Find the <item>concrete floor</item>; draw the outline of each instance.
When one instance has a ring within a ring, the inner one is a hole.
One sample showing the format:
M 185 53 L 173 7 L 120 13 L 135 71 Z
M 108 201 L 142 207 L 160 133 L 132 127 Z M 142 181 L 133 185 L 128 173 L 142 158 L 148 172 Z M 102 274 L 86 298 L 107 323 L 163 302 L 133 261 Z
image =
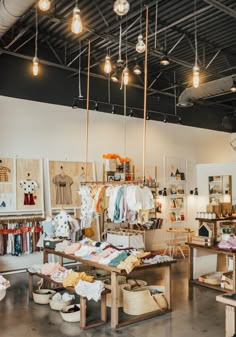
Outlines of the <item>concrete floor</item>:
M 95 328 L 84 331 L 80 330 L 79 323 L 67 323 L 62 320 L 59 312 L 51 310 L 48 305 L 38 305 L 28 299 L 28 277 L 27 273 L 23 273 L 4 276 L 11 281 L 11 286 L 7 291 L 7 295 L 0 303 L 0 336 L 5 337 L 46 337 L 44 336 L 57 337 L 77 336 L 85 337 L 102 336 L 121 337 L 214 337 L 222 337 L 225 335 L 224 328 L 224 305 L 216 302 L 215 298 L 218 292 L 207 288 L 196 286 L 188 286 L 187 273 L 187 259 L 185 260 L 179 260 L 176 264 L 172 266 L 172 281 L 173 287 L 172 302 L 172 312 L 168 314 L 147 320 L 117 329 L 111 329 L 109 323 L 100 327 Z M 99 311 L 96 303 L 91 309 L 91 305 L 88 311 L 88 319 L 95 316 Z M 150 278 L 155 277 L 150 274 Z M 160 279 L 161 275 L 156 277 Z

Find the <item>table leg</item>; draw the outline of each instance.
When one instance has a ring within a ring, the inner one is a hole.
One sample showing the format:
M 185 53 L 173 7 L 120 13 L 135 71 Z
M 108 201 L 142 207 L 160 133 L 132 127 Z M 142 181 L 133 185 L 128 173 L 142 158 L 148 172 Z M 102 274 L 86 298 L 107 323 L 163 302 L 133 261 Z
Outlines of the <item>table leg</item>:
M 236 292 L 236 254 L 233 254 L 233 292 Z
M 171 265 L 170 265 L 163 267 L 164 269 L 164 280 L 165 292 L 165 296 L 168 302 L 168 309 L 171 309 Z
M 33 274 L 29 273 L 29 299 L 31 299 L 32 301 L 33 297 Z
M 189 265 L 188 263 L 189 267 L 188 272 L 189 281 L 192 280 L 193 280 L 193 258 L 194 260 L 193 256 L 194 250 L 192 247 L 189 247 Z
M 235 327 L 235 322 L 236 314 L 235 316 L 236 311 L 235 310 L 236 308 L 228 305 L 225 305 L 225 337 L 231 337 L 235 334 L 235 330 L 236 326 Z
M 118 276 L 116 272 L 111 272 L 111 326 L 112 328 L 116 328 L 118 324 L 119 320 L 118 307 Z

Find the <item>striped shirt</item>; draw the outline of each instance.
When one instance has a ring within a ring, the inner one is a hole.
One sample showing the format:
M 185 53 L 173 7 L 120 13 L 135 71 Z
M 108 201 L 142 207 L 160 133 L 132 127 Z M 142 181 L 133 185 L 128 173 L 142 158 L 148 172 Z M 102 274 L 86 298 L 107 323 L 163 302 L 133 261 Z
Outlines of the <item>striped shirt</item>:
M 0 182 L 7 182 L 8 180 L 8 174 L 6 174 L 11 172 L 9 168 L 8 167 L 0 166 Z

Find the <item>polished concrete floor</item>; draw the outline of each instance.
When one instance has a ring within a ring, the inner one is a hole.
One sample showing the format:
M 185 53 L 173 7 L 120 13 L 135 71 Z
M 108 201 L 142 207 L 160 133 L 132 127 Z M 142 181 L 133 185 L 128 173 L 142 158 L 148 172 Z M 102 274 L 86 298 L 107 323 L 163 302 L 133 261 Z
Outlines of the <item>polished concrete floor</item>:
M 79 327 L 79 323 L 67 323 L 62 320 L 59 312 L 51 310 L 48 305 L 38 305 L 28 299 L 28 277 L 27 273 L 23 273 L 4 276 L 11 281 L 11 286 L 7 291 L 7 295 L 0 303 L 0 336 L 5 337 L 65 337 L 70 336 L 93 337 L 93 336 L 130 337 L 224 337 L 224 306 L 214 299 L 219 292 L 199 286 L 188 286 L 187 273 L 187 259 L 185 260 L 179 260 L 176 264 L 172 266 L 172 283 L 173 287 L 172 300 L 172 305 L 173 311 L 170 313 L 117 329 L 111 329 L 109 324 L 83 331 Z M 97 315 L 98 311 L 98 306 L 93 304 L 93 307 L 90 306 L 88 312 L 88 320 Z M 155 275 L 144 275 L 150 277 L 151 283 L 155 282 L 154 278 L 161 279 L 161 274 Z

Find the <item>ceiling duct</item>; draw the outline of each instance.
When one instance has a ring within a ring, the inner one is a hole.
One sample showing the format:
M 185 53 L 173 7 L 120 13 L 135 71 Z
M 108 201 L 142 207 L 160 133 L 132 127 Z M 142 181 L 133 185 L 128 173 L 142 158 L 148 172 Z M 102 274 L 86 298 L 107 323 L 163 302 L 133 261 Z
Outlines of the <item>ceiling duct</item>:
M 19 0 L 2 0 L 0 3 L 0 38 L 8 31 L 10 27 L 12 27 L 15 22 L 35 3 L 35 0 L 23 0 L 25 1 Z
M 223 94 L 232 92 L 230 91 L 230 87 L 231 89 L 233 83 L 233 79 L 236 75 L 231 75 L 226 77 L 209 82 L 205 83 L 201 85 L 197 88 L 192 87 L 190 88 L 186 88 L 180 95 L 178 101 L 177 106 L 182 107 L 189 107 L 193 105 L 195 100 L 196 101 L 200 99 L 204 99 Z

